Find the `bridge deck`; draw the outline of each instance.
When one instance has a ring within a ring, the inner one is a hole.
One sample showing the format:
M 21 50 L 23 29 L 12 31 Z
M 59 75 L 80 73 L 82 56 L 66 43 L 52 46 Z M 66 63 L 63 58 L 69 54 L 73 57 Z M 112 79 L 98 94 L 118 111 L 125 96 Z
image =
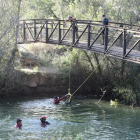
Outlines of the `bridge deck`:
M 134 50 L 133 49 L 129 55 L 128 53 L 128 56 L 124 58 L 123 57 L 123 49 L 122 47 L 118 47 L 114 46 L 105 54 L 104 51 L 104 45 L 99 44 L 95 44 L 90 48 L 92 49 L 88 49 L 87 44 L 88 43 L 82 42 L 81 42 L 76 45 L 72 45 L 70 41 L 61 41 L 63 42 L 58 45 L 63 45 L 76 48 L 79 49 L 85 50 L 88 51 L 92 51 L 96 53 L 104 54 L 110 56 L 115 57 L 121 59 L 122 59 L 133 62 L 138 63 L 140 63 L 140 51 Z M 58 44 L 58 40 L 51 40 L 47 43 L 49 44 Z M 47 42 L 42 41 L 38 41 L 42 43 L 46 43 Z M 130 49 L 126 49 L 126 52 L 130 51 L 128 50 Z M 25 42 L 27 43 L 31 43 L 31 42 Z M 35 42 L 32 42 L 32 44 L 33 43 Z
M 111 23 L 115 25 L 111 26 L 104 26 L 100 23 L 96 23 L 87 21 L 76 21 L 78 26 L 78 31 L 75 30 L 74 27 L 75 24 L 71 25 L 68 26 L 70 27 L 65 27 L 63 23 L 65 22 L 62 20 L 49 20 L 45 19 L 45 20 L 34 19 L 32 20 L 22 20 L 20 26 L 20 31 L 19 44 L 24 43 L 32 43 L 39 42 L 53 44 L 63 45 L 80 49 L 94 52 L 99 53 L 117 58 L 126 60 L 137 63 L 140 63 L 140 33 L 139 29 L 140 27 L 135 25 L 132 28 L 132 24 L 130 27 L 133 29 L 128 28 L 129 25 L 120 26 L 119 27 L 120 23 Z M 103 35 L 105 44 L 104 46 L 99 43 L 103 41 Z M 77 34 L 79 35 L 77 39 Z M 104 36 L 103 34 L 104 31 Z
M 92 51 L 98 53 L 105 54 L 104 51 L 104 45 L 99 44 L 95 44 L 90 48 L 92 49 L 88 49 L 87 47 L 87 43 L 83 42 L 81 42 L 76 45 L 72 47 L 84 50 Z M 123 52 L 123 48 L 114 46 L 112 47 L 111 47 L 109 51 L 108 51 L 106 55 L 107 55 L 119 58 L 119 59 L 123 59 Z M 140 63 L 140 51 L 134 50 L 132 50 L 130 54 L 127 54 L 129 55 L 125 58 L 124 59 L 130 61 Z M 72 46 L 72 44 L 71 43 L 67 41 L 63 41 L 60 45 Z M 49 41 L 48 43 L 53 44 L 58 44 L 58 41 L 56 40 L 51 40 L 53 41 Z M 126 49 L 126 54 L 129 50 L 130 49 Z

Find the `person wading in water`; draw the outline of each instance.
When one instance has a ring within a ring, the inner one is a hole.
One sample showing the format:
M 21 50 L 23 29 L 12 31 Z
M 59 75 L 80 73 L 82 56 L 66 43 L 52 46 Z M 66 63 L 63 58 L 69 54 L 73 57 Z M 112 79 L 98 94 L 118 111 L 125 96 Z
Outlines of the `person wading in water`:
M 55 96 L 53 103 L 56 104 L 58 104 L 60 100 L 61 101 L 63 99 L 68 95 L 66 93 L 66 95 L 59 99 L 58 96 Z

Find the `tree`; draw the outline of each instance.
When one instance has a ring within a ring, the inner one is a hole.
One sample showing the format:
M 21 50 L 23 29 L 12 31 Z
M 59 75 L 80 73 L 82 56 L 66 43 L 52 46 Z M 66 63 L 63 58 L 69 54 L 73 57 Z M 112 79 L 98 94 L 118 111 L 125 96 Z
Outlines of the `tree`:
M 7 90 L 8 90 L 15 86 L 15 82 L 20 79 L 14 77 L 18 75 L 17 74 L 15 68 L 16 56 L 18 56 L 17 53 L 17 40 L 18 36 L 19 20 L 20 8 L 21 4 L 21 0 L 11 0 L 13 1 L 7 0 L 2 0 L 4 1 L 0 1 L 0 11 L 1 15 L 0 15 L 2 20 L 0 22 L 1 23 L 0 30 L 0 37 L 1 41 L 0 48 L 0 85 L 1 89 L 4 88 Z

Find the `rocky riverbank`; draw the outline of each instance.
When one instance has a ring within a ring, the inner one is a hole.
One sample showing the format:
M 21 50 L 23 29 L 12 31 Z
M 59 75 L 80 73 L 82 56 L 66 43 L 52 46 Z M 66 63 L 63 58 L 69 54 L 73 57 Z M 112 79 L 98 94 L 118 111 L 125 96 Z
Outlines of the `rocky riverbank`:
M 19 82 L 17 82 L 17 74 L 13 75 L 16 81 L 12 80 L 6 83 L 9 83 L 2 86 L 4 87 L 0 90 L 0 97 L 22 96 L 45 96 L 52 97 L 56 95 L 62 96 L 68 93 L 69 84 L 68 75 L 68 73 L 66 77 L 66 73 L 60 72 L 60 69 L 56 68 L 54 63 L 53 65 L 52 63 L 53 59 L 59 55 L 60 57 L 66 50 L 65 48 L 61 48 L 53 49 L 56 47 L 52 46 L 47 46 L 43 44 L 40 44 L 36 43 L 38 44 L 25 45 L 21 45 L 19 48 L 19 52 L 20 58 L 19 56 L 18 63 L 19 63 L 15 70 L 18 74 Z M 74 92 L 82 81 L 81 80 L 78 84 L 76 81 L 77 85 L 71 81 L 71 92 Z M 81 89 L 81 93 L 85 90 Z M 42 50 L 39 49 L 42 48 Z
M 31 96 L 51 96 L 63 94 L 63 93 L 66 94 L 69 88 L 63 85 L 66 85 L 65 80 L 64 80 L 62 75 L 59 71 L 49 68 L 44 70 L 48 72 L 46 73 L 45 71 L 45 73 L 37 71 L 37 72 L 32 69 L 22 69 L 21 72 L 21 77 L 20 81 L 22 82 L 21 84 L 21 88 L 17 89 L 12 89 L 7 92 L 5 92 L 6 90 L 7 89 L 3 88 L 0 95 L 2 97 L 19 96 L 24 95 L 29 96 L 33 95 Z

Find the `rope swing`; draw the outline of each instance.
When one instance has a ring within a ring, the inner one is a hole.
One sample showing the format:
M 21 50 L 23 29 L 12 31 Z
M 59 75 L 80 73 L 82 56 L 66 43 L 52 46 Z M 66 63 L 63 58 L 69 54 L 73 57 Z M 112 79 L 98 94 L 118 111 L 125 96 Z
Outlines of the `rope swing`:
M 100 59 L 99 64 L 96 65 L 95 68 L 83 82 L 73 93 L 72 95 L 71 93 L 71 98 L 84 84 L 92 75 L 98 67 L 100 64 L 101 60 L 102 60 L 107 56 L 105 55 Z M 64 103 L 55 110 L 54 111 L 55 114 L 57 111 L 58 110 L 65 104 L 68 99 L 64 102 Z M 69 86 L 68 93 L 70 90 L 70 71 L 69 74 Z M 105 90 L 105 92 L 106 92 L 106 91 Z M 104 94 L 103 93 L 103 95 L 104 95 Z

